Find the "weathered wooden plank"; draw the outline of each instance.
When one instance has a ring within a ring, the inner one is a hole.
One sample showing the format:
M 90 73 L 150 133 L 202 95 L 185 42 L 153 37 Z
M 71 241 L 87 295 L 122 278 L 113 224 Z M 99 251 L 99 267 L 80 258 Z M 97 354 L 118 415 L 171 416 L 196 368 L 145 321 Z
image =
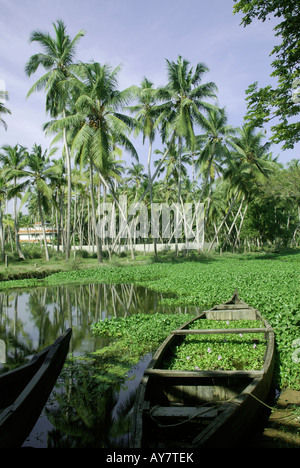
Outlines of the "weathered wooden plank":
M 208 378 L 227 377 L 234 377 L 241 378 L 239 377 L 253 378 L 258 377 L 263 375 L 263 371 L 257 370 L 244 371 L 240 370 L 225 371 L 219 370 L 187 371 L 162 369 L 149 368 L 145 370 L 144 375 L 150 375 L 160 377 L 180 378 L 195 377 L 199 378 L 202 377 Z
M 151 408 L 151 416 L 156 417 L 161 419 L 173 417 L 176 418 L 194 419 L 199 418 L 214 418 L 218 415 L 218 411 L 214 408 L 204 407 L 179 407 L 173 406 L 169 407 L 158 406 Z
M 222 304 L 214 306 L 212 309 L 209 310 L 257 310 L 253 308 L 248 306 L 245 304 Z
M 215 310 L 207 311 L 206 314 L 206 318 L 210 320 L 255 320 L 256 318 L 256 311 L 253 309 L 242 309 L 232 310 L 232 308 L 231 308 L 227 310 Z
M 233 329 L 227 328 L 229 329 L 178 329 L 171 331 L 173 332 L 170 333 L 179 335 L 194 334 L 234 334 L 255 333 L 266 333 L 268 330 L 268 328 L 245 328 Z

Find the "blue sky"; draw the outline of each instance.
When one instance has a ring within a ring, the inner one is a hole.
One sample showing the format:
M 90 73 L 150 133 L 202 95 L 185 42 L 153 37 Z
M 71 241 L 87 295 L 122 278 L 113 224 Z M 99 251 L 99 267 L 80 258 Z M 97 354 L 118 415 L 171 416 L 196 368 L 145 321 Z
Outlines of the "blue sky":
M 152 0 L 147 2 L 142 0 L 91 0 L 87 2 L 76 0 L 0 0 L 0 87 L 5 86 L 10 95 L 7 105 L 12 112 L 12 116 L 3 116 L 8 125 L 7 132 L 0 127 L 0 145 L 19 143 L 29 148 L 35 143 L 42 144 L 43 149 L 48 149 L 51 139 L 44 136 L 41 125 L 49 119 L 45 113 L 45 96 L 42 90 L 26 99 L 29 88 L 43 72 L 37 72 L 31 79 L 25 75 L 24 67 L 29 57 L 40 50 L 37 44 L 28 42 L 32 30 L 39 30 L 53 34 L 53 22 L 60 18 L 65 22 L 69 34 L 72 38 L 81 29 L 86 31 L 78 46 L 76 60 L 107 62 L 112 66 L 122 65 L 119 77 L 119 88 L 123 89 L 133 84 L 139 84 L 145 75 L 157 86 L 167 84 L 166 59 L 175 61 L 179 55 L 189 60 L 191 65 L 204 61 L 210 70 L 204 77 L 204 81 L 214 81 L 218 88 L 218 102 L 221 107 L 226 107 L 229 123 L 234 126 L 242 126 L 246 110 L 245 91 L 250 84 L 256 81 L 262 86 L 272 83 L 270 76 L 272 59 L 269 55 L 277 40 L 274 35 L 275 20 L 263 22 L 256 21 L 246 28 L 240 25 L 242 15 L 233 15 L 233 0 Z M 279 162 L 285 163 L 291 159 L 299 157 L 299 144 L 295 149 L 283 152 L 279 146 L 272 146 L 273 155 L 279 156 Z M 147 149 L 137 139 L 135 143 L 140 156 L 140 162 L 146 165 Z

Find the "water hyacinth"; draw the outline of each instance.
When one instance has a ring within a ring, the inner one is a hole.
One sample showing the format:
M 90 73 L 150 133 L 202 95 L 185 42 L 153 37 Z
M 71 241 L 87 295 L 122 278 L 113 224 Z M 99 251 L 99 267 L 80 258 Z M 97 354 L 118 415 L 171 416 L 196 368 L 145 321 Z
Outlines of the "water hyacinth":
M 225 337 L 219 334 L 203 335 L 186 335 L 182 343 L 176 347 L 175 354 L 171 361 L 167 365 L 167 369 L 188 370 L 212 370 L 216 369 L 231 370 L 241 369 L 248 370 L 256 370 L 261 368 L 263 364 L 263 359 L 266 347 L 266 343 L 263 334 L 230 334 Z M 224 322 L 201 319 L 201 324 L 194 322 L 192 328 L 248 328 L 257 326 L 257 322 L 253 321 L 238 321 Z

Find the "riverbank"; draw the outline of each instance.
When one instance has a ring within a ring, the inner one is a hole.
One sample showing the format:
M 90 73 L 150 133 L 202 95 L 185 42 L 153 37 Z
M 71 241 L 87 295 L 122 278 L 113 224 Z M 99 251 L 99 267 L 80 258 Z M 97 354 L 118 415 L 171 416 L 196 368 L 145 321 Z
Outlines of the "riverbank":
M 260 432 L 256 433 L 253 438 L 249 437 L 247 448 L 300 448 L 300 391 L 285 389 L 279 397 L 272 411 Z

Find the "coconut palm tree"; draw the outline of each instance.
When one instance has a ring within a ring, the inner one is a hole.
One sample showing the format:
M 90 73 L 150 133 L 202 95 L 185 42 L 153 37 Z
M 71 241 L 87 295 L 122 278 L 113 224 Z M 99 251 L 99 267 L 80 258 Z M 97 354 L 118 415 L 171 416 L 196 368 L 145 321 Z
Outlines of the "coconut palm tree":
M 21 260 L 25 258 L 22 252 L 19 241 L 18 228 L 17 199 L 21 197 L 27 182 L 22 180 L 24 176 L 24 169 L 26 164 L 27 150 L 28 149 L 18 144 L 13 147 L 9 145 L 2 146 L 4 152 L 0 154 L 0 160 L 3 164 L 3 175 L 8 181 L 12 181 L 12 184 L 8 190 L 8 199 L 13 199 L 14 224 L 16 247 L 17 252 Z
M 149 139 L 149 145 L 147 163 L 147 167 L 149 190 L 150 202 L 152 206 L 153 200 L 151 174 L 151 166 L 152 148 L 155 137 L 156 128 L 155 124 L 158 114 L 156 109 L 157 99 L 157 90 L 153 87 L 153 83 L 145 77 L 144 77 L 138 90 L 136 96 L 138 101 L 136 105 L 130 107 L 129 109 L 136 114 L 135 116 L 137 124 L 137 133 L 142 132 L 144 145 L 146 139 Z M 154 254 L 157 255 L 156 238 L 154 238 Z
M 177 182 L 177 188 L 179 179 L 183 174 L 184 178 L 187 174 L 186 165 L 190 165 L 190 157 L 189 153 L 183 154 L 179 157 L 178 145 L 173 144 L 170 149 L 168 154 L 161 165 L 160 164 L 160 169 L 159 174 L 163 174 L 165 171 L 165 180 L 173 179 Z M 164 154 L 165 151 L 155 150 L 155 154 Z M 154 165 L 157 167 L 161 160 L 157 160 Z
M 7 126 L 6 122 L 2 119 L 1 114 L 11 114 L 11 111 L 5 106 L 3 101 L 9 100 L 8 99 L 8 94 L 6 91 L 0 90 L 0 124 L 2 124 L 3 125 L 5 130 L 7 130 Z
M 158 105 L 161 114 L 158 120 L 161 126 L 163 136 L 170 135 L 170 132 L 177 141 L 179 161 L 179 167 L 180 169 L 183 145 L 185 141 L 185 146 L 193 152 L 195 148 L 195 125 L 202 125 L 203 121 L 203 117 L 202 112 L 214 107 L 203 100 L 215 97 L 216 85 L 212 82 L 201 84 L 203 74 L 209 70 L 203 63 L 198 63 L 195 68 L 190 68 L 190 62 L 179 56 L 176 62 L 167 61 L 168 82 L 166 86 L 158 91 L 158 98 L 164 100 L 163 104 Z M 178 183 L 178 203 L 180 203 L 181 191 L 181 176 L 179 172 Z
M 246 125 L 239 129 L 238 130 L 238 135 L 229 142 L 234 152 L 233 157 L 242 163 L 248 165 L 251 170 L 255 171 L 256 169 L 261 173 L 266 176 L 273 172 L 274 166 L 274 161 L 269 158 L 271 143 L 267 142 L 263 144 L 262 141 L 265 136 L 262 132 L 256 133 L 254 128 L 248 125 Z
M 208 117 L 202 116 L 202 126 L 206 133 L 196 137 L 196 159 L 195 163 L 196 171 L 200 171 L 203 176 L 202 190 L 199 202 L 201 202 L 202 196 L 206 189 L 208 183 L 214 181 L 215 173 L 219 170 L 220 172 L 222 163 L 230 157 L 228 150 L 228 146 L 236 133 L 235 129 L 227 124 L 227 118 L 224 107 L 223 109 L 214 108 L 208 110 Z
M 202 112 L 214 107 L 203 100 L 215 97 L 216 85 L 212 82 L 201 84 L 203 74 L 209 71 L 207 67 L 202 63 L 198 63 L 195 68 L 189 68 L 190 63 L 179 55 L 177 62 L 167 61 L 168 84 L 158 92 L 158 98 L 165 101 L 158 106 L 161 113 L 159 120 L 163 126 L 164 134 L 169 134 L 168 129 L 174 130 L 176 136 L 179 141 L 184 139 L 187 145 L 193 152 L 195 144 L 195 124 L 202 125 L 203 121 L 203 116 Z
M 227 167 L 224 172 L 224 181 L 230 181 L 230 204 L 228 209 L 218 228 L 214 238 L 209 248 L 210 251 L 221 229 L 224 225 L 233 208 L 235 203 L 239 198 L 241 199 L 239 211 L 246 200 L 246 210 L 251 197 L 257 190 L 257 182 L 270 176 L 274 171 L 277 165 L 269 152 L 270 145 L 268 142 L 262 145 L 262 138 L 264 137 L 262 133 L 255 134 L 254 129 L 244 125 L 243 129 L 238 129 L 239 135 L 229 142 L 234 151 L 229 153 L 229 157 L 226 162 Z
M 145 173 L 144 172 L 144 166 L 140 163 L 134 163 L 129 167 L 127 169 L 127 175 L 126 180 L 129 184 L 129 186 L 131 181 L 133 183 L 132 184 L 135 190 L 134 201 L 136 201 L 140 187 L 147 177 Z
M 133 95 L 133 89 L 129 88 L 123 91 L 117 90 L 117 79 L 119 67 L 113 70 L 108 66 L 93 62 L 89 64 L 82 64 L 80 68 L 81 80 L 74 78 L 71 82 L 76 100 L 73 114 L 54 122 L 48 130 L 56 131 L 62 128 L 76 128 L 77 132 L 73 140 L 72 151 L 77 154 L 77 159 L 83 165 L 88 164 L 90 168 L 91 198 L 93 217 L 93 226 L 96 231 L 96 211 L 92 195 L 93 179 L 93 174 L 95 167 L 101 178 L 101 171 L 105 171 L 108 162 L 117 145 L 121 146 L 135 158 L 139 159 L 136 150 L 127 136 L 134 124 L 133 119 L 119 112 L 119 108 L 125 104 Z M 96 235 L 96 242 L 99 242 Z M 100 262 L 100 252 L 98 258 Z
M 111 152 L 115 151 L 115 146 L 119 145 L 127 151 L 138 161 L 138 156 L 134 147 L 128 137 L 129 133 L 134 125 L 134 120 L 126 115 L 119 112 L 119 110 L 133 95 L 133 89 L 129 88 L 123 91 L 117 90 L 117 79 L 120 68 L 111 69 L 108 65 L 104 65 L 94 62 L 89 64 L 82 64 L 80 72 L 82 77 L 82 81 L 77 80 L 73 80 L 73 84 L 77 87 L 77 99 L 75 103 L 76 113 L 66 118 L 65 121 L 69 126 L 76 126 L 78 130 L 73 142 L 73 149 L 77 150 L 88 142 L 91 146 L 94 160 L 97 161 L 98 167 L 104 166 Z
M 53 174 L 53 169 L 50 163 L 50 158 L 58 148 L 53 148 L 47 155 L 47 150 L 43 152 L 41 145 L 34 144 L 31 152 L 27 155 L 26 164 L 26 168 L 23 172 L 23 176 L 27 178 L 27 185 L 32 184 L 34 185 L 36 191 L 38 210 L 43 234 L 45 250 L 46 261 L 49 261 L 49 254 L 44 221 L 44 212 L 47 208 L 52 197 L 52 190 L 48 182 Z M 22 202 L 25 202 L 31 193 L 32 188 L 30 187 Z
M 31 56 L 25 67 L 25 71 L 29 77 L 41 66 L 47 71 L 45 75 L 38 79 L 28 92 L 28 96 L 34 92 L 42 89 L 46 89 L 46 109 L 52 117 L 57 118 L 59 116 L 66 117 L 67 113 L 69 93 L 69 87 L 61 85 L 75 73 L 76 66 L 73 61 L 77 43 L 84 34 L 84 32 L 80 30 L 72 40 L 66 32 L 66 27 L 63 21 L 59 20 L 53 24 L 55 35 L 54 39 L 47 33 L 36 31 L 33 32 L 30 38 L 30 42 L 37 42 L 45 52 L 36 54 Z M 68 260 L 70 253 L 71 208 L 71 158 L 67 138 L 66 127 L 62 128 L 63 138 L 66 160 L 68 184 L 67 217 L 66 261 Z

